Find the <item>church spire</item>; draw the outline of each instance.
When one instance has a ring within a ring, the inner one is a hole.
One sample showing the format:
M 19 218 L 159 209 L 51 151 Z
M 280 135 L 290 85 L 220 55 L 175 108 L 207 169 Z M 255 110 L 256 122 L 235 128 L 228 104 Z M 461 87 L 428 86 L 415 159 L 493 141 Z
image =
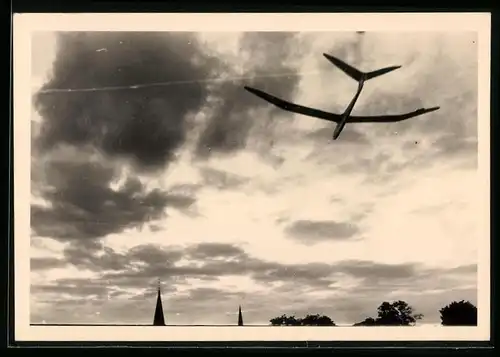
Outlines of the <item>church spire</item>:
M 241 306 L 239 306 L 238 322 L 238 326 L 243 326 L 243 319 L 241 310 Z
M 161 284 L 160 279 L 158 279 L 157 296 L 156 308 L 155 311 L 153 325 L 156 326 L 165 326 L 165 323 L 163 311 L 161 297 Z

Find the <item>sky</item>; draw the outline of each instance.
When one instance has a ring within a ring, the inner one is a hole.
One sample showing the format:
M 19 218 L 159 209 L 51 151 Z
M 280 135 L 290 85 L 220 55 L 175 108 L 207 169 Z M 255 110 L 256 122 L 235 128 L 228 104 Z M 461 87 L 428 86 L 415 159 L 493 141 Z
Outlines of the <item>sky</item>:
M 352 324 L 374 315 L 382 301 L 404 300 L 424 315 L 423 324 L 439 323 L 439 309 L 453 301 L 465 299 L 477 305 L 477 261 L 479 233 L 477 147 L 477 48 L 476 33 L 278 32 L 204 33 L 160 32 L 44 32 L 32 36 L 31 267 L 30 314 L 32 323 L 152 323 L 155 308 L 157 280 L 161 279 L 166 324 L 236 324 L 239 304 L 246 324 L 268 324 L 271 318 L 282 315 L 326 314 L 339 324 Z M 337 141 L 332 141 L 333 123 L 281 111 L 242 89 L 246 84 L 290 101 L 341 114 L 356 91 L 357 84 L 325 59 L 321 54 L 329 53 L 364 71 L 400 64 L 402 68 L 367 82 L 352 114 L 376 115 L 408 112 L 423 107 L 441 106 L 438 111 L 404 122 L 388 124 L 348 124 Z M 87 91 L 64 91 L 79 88 L 92 89 Z

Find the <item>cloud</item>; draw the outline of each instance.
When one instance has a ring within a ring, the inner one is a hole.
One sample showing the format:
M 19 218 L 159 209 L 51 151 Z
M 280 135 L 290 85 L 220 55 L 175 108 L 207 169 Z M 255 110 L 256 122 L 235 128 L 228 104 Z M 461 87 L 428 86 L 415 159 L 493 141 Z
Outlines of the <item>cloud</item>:
M 289 225 L 286 229 L 286 233 L 292 238 L 300 241 L 306 244 L 313 244 L 320 241 L 343 240 L 349 239 L 356 235 L 359 231 L 356 225 L 350 223 L 331 221 L 321 221 L 299 220 Z
M 67 262 L 61 259 L 54 258 L 48 257 L 32 257 L 30 261 L 30 269 L 33 270 L 45 270 L 57 268 L 65 266 Z
M 112 271 L 124 271 L 128 269 L 136 272 L 138 267 L 142 269 L 145 265 L 155 268 L 159 266 L 167 269 L 182 258 L 182 252 L 175 250 L 163 250 L 151 245 L 145 244 L 132 248 L 127 254 L 119 253 L 114 250 L 101 245 L 93 249 L 82 249 L 81 247 L 73 245 L 68 246 L 63 250 L 65 261 L 69 264 L 73 265 L 80 269 L 89 270 L 101 273 Z
M 229 258 L 240 257 L 244 255 L 244 251 L 240 248 L 236 246 L 230 244 L 220 243 L 201 243 L 187 250 L 187 253 L 190 258 L 204 261 L 211 258 L 218 258 L 216 257 Z
M 255 144 L 259 145 L 262 136 L 271 137 L 273 130 L 277 124 L 276 120 L 270 120 L 271 113 L 279 112 L 279 109 L 270 107 L 266 102 L 252 95 L 243 89 L 243 83 L 227 81 L 214 89 L 213 95 L 217 98 L 210 106 L 210 118 L 203 131 L 196 150 L 198 157 L 207 157 L 214 153 L 226 153 L 246 147 L 248 138 L 252 133 L 257 132 L 258 140 Z M 294 45 L 295 33 L 287 32 L 246 32 L 240 37 L 238 58 L 236 60 L 243 68 L 233 67 L 227 76 L 245 76 L 244 85 L 253 86 L 281 96 L 290 97 L 294 92 L 300 80 L 296 75 L 297 69 L 293 62 L 302 54 L 294 52 Z M 267 109 L 267 113 L 257 110 L 262 108 Z M 289 76 L 282 76 L 282 74 L 289 74 Z
M 214 152 L 229 152 L 243 148 L 251 129 L 258 122 L 252 119 L 255 109 L 266 105 L 241 89 L 241 82 L 212 82 L 205 79 L 225 76 L 250 76 L 249 83 L 268 86 L 279 91 L 293 92 L 298 78 L 259 78 L 263 76 L 293 72 L 292 66 L 287 63 L 288 53 L 292 48 L 293 33 L 243 33 L 237 56 L 246 57 L 250 66 L 238 69 L 239 61 L 231 63 L 224 56 L 209 50 L 196 33 L 136 32 L 59 32 L 57 36 L 55 57 L 50 75 L 34 98 L 34 107 L 41 120 L 33 129 L 32 173 L 33 193 L 46 201 L 48 206 L 34 204 L 32 208 L 34 233 L 58 239 L 100 238 L 162 218 L 166 207 L 174 207 L 192 216 L 198 214 L 193 208 L 194 194 L 201 186 L 175 186 L 170 194 L 160 190 L 147 190 L 143 179 L 138 176 L 155 174 L 177 158 L 177 152 L 185 142 L 190 131 L 199 132 L 197 158 L 207 158 L 201 147 L 208 147 Z M 223 188 L 235 188 L 244 183 L 245 179 L 226 172 L 206 168 L 201 171 L 205 184 Z M 116 87 L 164 82 L 174 84 L 177 80 L 183 84 L 112 90 Z M 43 92 L 67 88 L 110 88 L 106 90 L 76 92 Z M 123 173 L 123 167 L 128 169 L 126 183 L 119 189 L 109 188 Z M 49 157 L 60 157 L 62 152 L 72 150 L 73 155 L 61 155 L 72 163 L 52 162 Z M 97 160 L 91 160 L 84 152 L 98 152 Z M 195 127 L 195 116 L 201 114 L 204 119 Z
M 259 281 L 267 282 L 288 280 L 297 282 L 303 279 L 305 284 L 311 284 L 316 285 L 315 280 L 320 280 L 338 275 L 347 275 L 356 279 L 364 279 L 362 286 L 385 285 L 383 281 L 405 281 L 409 284 L 413 283 L 416 278 L 426 279 L 438 273 L 443 269 L 429 268 L 414 263 L 396 264 L 386 264 L 360 260 L 345 260 L 330 264 L 324 263 L 284 264 L 259 259 L 248 255 L 242 248 L 235 245 L 222 243 L 202 243 L 185 247 L 179 246 L 166 249 L 160 246 L 149 244 L 140 245 L 133 248 L 126 253 L 119 253 L 109 248 L 105 248 L 100 252 L 77 249 L 73 247 L 64 250 L 67 263 L 76 265 L 79 269 L 91 269 L 101 274 L 104 282 L 116 278 L 121 281 L 132 278 L 152 279 L 159 276 L 163 278 L 174 277 L 219 277 L 229 275 L 248 275 Z M 447 273 L 457 278 L 466 274 L 476 273 L 476 265 L 467 265 L 449 269 Z
M 77 289 L 79 295 L 88 298 L 103 298 L 107 296 L 108 290 L 105 284 L 92 282 L 92 280 L 88 280 L 67 278 L 61 278 L 63 279 L 58 279 L 57 284 L 42 284 L 34 285 L 31 292 L 35 294 L 39 293 L 54 294 L 59 296 L 63 296 L 67 295 L 72 296 Z
M 384 152 L 377 152 L 379 153 L 374 153 L 365 157 L 361 156 L 356 160 L 340 164 L 337 168 L 344 173 L 355 172 L 363 171 L 364 173 L 377 175 L 383 173 L 384 165 L 388 163 L 394 157 L 390 153 Z
M 196 201 L 193 197 L 176 194 L 172 195 L 158 189 L 148 190 L 137 177 L 127 177 L 119 188 L 112 187 L 119 177 L 119 173 L 115 167 L 98 161 L 73 162 L 66 160 L 51 160 L 44 165 L 43 179 L 35 183 L 40 194 L 49 204 L 45 205 L 32 204 L 31 211 L 31 222 L 34 232 L 40 236 L 61 240 L 90 240 L 104 237 L 110 234 L 122 232 L 127 229 L 139 227 L 150 220 L 159 219 L 164 216 L 164 212 L 167 207 L 186 209 Z
M 433 145 L 436 149 L 436 156 L 447 157 L 459 156 L 465 154 L 468 156 L 472 156 L 477 157 L 478 145 L 478 140 L 473 138 L 472 139 L 461 137 L 456 134 L 444 134 L 438 138 L 433 142 Z M 477 159 L 476 164 L 477 166 Z
M 214 187 L 220 189 L 236 189 L 249 182 L 249 178 L 243 177 L 239 175 L 216 169 L 208 167 L 204 167 L 200 169 L 203 180 L 203 186 L 207 186 Z
M 372 279 L 409 279 L 417 275 L 418 267 L 411 263 L 393 265 L 395 264 L 387 264 L 364 261 L 352 260 L 347 260 L 338 264 L 337 267 L 341 271 L 354 277 L 361 278 L 373 281 Z
M 128 159 L 143 170 L 152 170 L 163 166 L 174 158 L 174 153 L 185 141 L 187 116 L 202 109 L 208 94 L 207 84 L 196 82 L 190 84 L 144 87 L 139 89 L 59 93 L 38 93 L 35 98 L 35 106 L 43 119 L 41 133 L 38 142 L 41 150 L 48 150 L 63 144 L 82 146 L 91 144 L 110 157 Z M 44 90 L 62 88 L 90 88 L 124 86 L 137 84 L 179 81 L 193 81 L 210 77 L 216 68 L 222 65 L 215 57 L 205 57 L 194 33 L 142 32 L 58 32 L 57 51 L 50 80 L 43 85 Z M 106 48 L 106 51 L 96 52 L 98 48 Z
M 125 253 L 118 253 L 107 248 L 102 254 L 88 253 L 86 260 L 81 259 L 78 264 L 80 270 L 90 266 L 98 275 L 94 278 L 65 278 L 56 280 L 54 284 L 34 284 L 33 297 L 37 304 L 52 302 L 49 314 L 54 314 L 60 300 L 73 316 L 53 315 L 75 323 L 76 315 L 84 317 L 84 312 L 99 311 L 109 320 L 115 319 L 124 311 L 128 311 L 126 319 L 149 322 L 154 306 L 154 280 L 160 276 L 164 286 L 164 303 L 168 320 L 186 323 L 209 323 L 228 321 L 224 311 L 243 303 L 246 311 L 253 312 L 246 316 L 246 320 L 264 322 L 283 313 L 305 314 L 314 311 L 327 314 L 341 321 L 356 321 L 376 312 L 376 307 L 383 301 L 401 297 L 419 309 L 423 290 L 428 296 L 432 309 L 425 307 L 435 321 L 439 305 L 449 302 L 449 290 L 463 291 L 469 299 L 469 291 L 475 283 L 476 265 L 467 265 L 448 269 L 429 267 L 414 263 L 396 264 L 385 264 L 361 260 L 345 260 L 334 263 L 282 264 L 258 259 L 249 255 L 240 247 L 231 244 L 211 243 L 203 243 L 185 247 L 178 246 L 168 249 L 153 245 L 140 245 Z M 234 284 L 224 285 L 223 280 L 234 276 Z M 173 317 L 174 311 L 182 311 L 185 316 Z M 82 254 L 82 251 L 73 250 L 73 254 Z M 69 260 L 76 263 L 75 257 Z M 268 302 L 263 305 L 263 298 Z

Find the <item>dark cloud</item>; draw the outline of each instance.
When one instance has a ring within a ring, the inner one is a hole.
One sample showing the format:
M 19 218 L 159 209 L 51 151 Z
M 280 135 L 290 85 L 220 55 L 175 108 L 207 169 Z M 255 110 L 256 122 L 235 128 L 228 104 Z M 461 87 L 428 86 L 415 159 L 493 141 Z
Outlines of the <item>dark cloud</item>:
M 231 258 L 240 257 L 245 255 L 244 251 L 239 247 L 230 244 L 220 243 L 201 243 L 188 249 L 187 248 L 187 253 L 191 259 L 195 259 L 204 261 L 211 258 L 215 258 L 219 257 L 226 258 Z
M 140 32 L 66 32 L 57 34 L 57 51 L 49 78 L 34 98 L 34 106 L 42 120 L 32 133 L 32 194 L 45 199 L 46 205 L 32 204 L 32 228 L 35 234 L 60 240 L 72 240 L 74 244 L 94 250 L 102 248 L 96 239 L 131 228 L 141 227 L 148 222 L 164 217 L 166 208 L 173 207 L 187 214 L 194 214 L 194 189 L 181 191 L 178 186 L 171 192 L 147 189 L 137 172 L 149 174 L 175 160 L 175 152 L 184 142 L 190 115 L 198 112 L 205 104 L 208 93 L 207 83 L 197 80 L 209 78 L 219 66 L 225 66 L 218 58 L 206 56 L 194 33 Z M 154 86 L 113 90 L 115 87 L 174 81 L 188 82 L 181 85 Z M 121 178 L 123 164 L 132 164 L 123 184 L 119 189 L 110 188 Z M 74 92 L 43 92 L 52 89 L 104 88 L 109 90 Z M 98 158 L 90 153 L 99 153 Z
M 170 266 L 183 257 L 182 251 L 178 250 L 163 250 L 154 245 L 141 245 L 130 249 L 126 255 L 127 258 L 131 264 L 137 262 L 141 263 L 146 262 L 149 264 L 156 265 L 158 264 Z
M 199 156 L 205 157 L 214 152 L 220 153 L 229 152 L 245 147 L 252 128 L 256 128 L 262 136 L 271 136 L 276 123 L 268 118 L 270 114 L 262 115 L 256 109 L 265 108 L 272 112 L 279 112 L 279 109 L 270 107 L 268 103 L 245 91 L 241 82 L 226 82 L 215 88 L 213 94 L 218 99 L 211 104 L 210 119 L 205 128 L 198 144 L 197 152 Z M 292 97 L 300 78 L 295 75 L 297 71 L 291 60 L 300 56 L 294 49 L 295 33 L 287 32 L 247 32 L 242 35 L 239 45 L 240 62 L 244 64 L 244 77 L 254 77 L 246 79 L 244 85 L 252 86 L 286 98 Z M 233 68 L 231 75 L 238 76 Z M 279 76 L 288 72 L 291 76 Z
M 168 197 L 169 205 L 176 208 L 183 209 L 187 208 L 191 206 L 195 203 L 195 199 L 192 197 L 186 195 L 178 194 L 169 194 Z
M 150 220 L 158 219 L 162 217 L 167 206 L 184 209 L 194 203 L 194 198 L 177 194 L 171 195 L 157 189 L 148 191 L 137 177 L 128 177 L 121 187 L 115 190 L 110 186 L 117 178 L 118 173 L 114 167 L 97 162 L 52 161 L 45 166 L 44 177 L 45 181 L 37 183 L 41 196 L 51 204 L 46 206 L 33 204 L 31 208 L 31 220 L 32 228 L 37 235 L 60 240 L 80 240 L 100 238 L 113 233 L 119 233 L 128 228 L 138 227 Z
M 57 34 L 57 50 L 49 79 L 34 96 L 34 107 L 42 119 L 41 123 L 34 126 L 32 135 L 33 147 L 32 168 L 33 194 L 43 197 L 49 203 L 49 207 L 37 205 L 32 207 L 33 229 L 36 234 L 62 239 L 97 238 L 138 226 L 161 217 L 167 206 L 172 206 L 192 216 L 200 215 L 193 206 L 195 192 L 200 186 L 176 186 L 168 193 L 157 190 L 147 192 L 137 173 L 149 175 L 176 159 L 176 153 L 186 140 L 187 134 L 193 127 L 192 116 L 203 111 L 206 118 L 206 127 L 202 128 L 197 151 L 198 157 L 207 157 L 203 148 L 209 147 L 212 152 L 229 152 L 243 147 L 252 127 L 261 125 L 254 117 L 253 109 L 266 106 L 263 102 L 243 90 L 241 82 L 212 82 L 204 80 L 225 75 L 250 77 L 247 84 L 257 85 L 281 94 L 292 93 L 298 78 L 260 78 L 294 70 L 287 62 L 294 33 L 244 33 L 241 40 L 240 55 L 248 65 L 243 70 L 227 63 L 222 56 L 203 46 L 195 33 L 141 32 L 62 32 Z M 244 179 L 219 171 L 208 169 L 202 171 L 207 184 L 237 187 Z M 73 164 L 52 163 L 39 158 L 73 148 Z M 109 188 L 121 165 L 131 165 L 125 186 L 117 191 Z M 100 153 L 100 161 L 112 162 L 114 165 L 95 164 L 79 156 L 79 151 L 93 151 Z M 94 91 L 46 92 L 51 90 L 84 88 L 107 89 Z M 145 86 L 139 85 L 166 82 L 173 85 Z M 139 84 L 137 88 L 117 88 Z
M 358 233 L 359 231 L 356 225 L 350 223 L 331 221 L 318 221 L 301 220 L 291 223 L 286 229 L 286 233 L 292 238 L 300 241 L 306 244 L 313 244 L 321 241 L 344 240 L 350 239 Z
M 96 282 L 91 280 L 75 279 L 58 279 L 56 284 L 39 284 L 32 286 L 31 293 L 35 294 L 40 293 L 55 294 L 56 296 L 67 295 L 73 296 L 75 295 L 75 290 L 78 290 L 78 295 L 87 297 L 88 298 L 102 298 L 107 295 L 108 289 L 105 283 L 100 281 Z
M 175 247 L 167 249 L 152 245 L 143 245 L 133 248 L 126 253 L 119 253 L 109 248 L 102 248 L 98 250 L 79 249 L 75 246 L 68 246 L 64 251 L 66 263 L 74 265 L 81 269 L 88 269 L 101 274 L 101 280 L 108 281 L 118 285 L 142 285 L 146 281 L 159 276 L 165 281 L 183 281 L 188 277 L 206 280 L 212 280 L 225 275 L 251 275 L 256 281 L 271 282 L 275 280 L 287 280 L 291 282 L 301 282 L 306 285 L 330 284 L 330 280 L 326 281 L 321 280 L 321 276 L 326 276 L 332 272 L 332 267 L 326 264 L 308 264 L 282 265 L 277 263 L 259 260 L 250 256 L 241 248 L 230 244 L 214 243 L 201 243 L 187 248 Z M 179 264 L 182 260 L 188 263 Z M 315 281 L 319 276 L 320 282 Z
M 251 257 L 241 248 L 235 245 L 219 243 L 202 243 L 186 248 L 180 247 L 164 248 L 154 245 L 141 245 L 131 249 L 126 253 L 118 253 L 109 248 L 102 248 L 101 253 L 77 249 L 72 247 L 65 250 L 66 261 L 82 269 L 88 269 L 102 273 L 102 280 L 141 278 L 147 280 L 158 276 L 163 278 L 176 277 L 217 277 L 227 275 L 251 275 L 255 280 L 267 282 L 289 280 L 290 282 L 303 280 L 305 284 L 315 284 L 314 280 L 330 278 L 337 274 L 346 274 L 359 279 L 366 279 L 373 284 L 379 283 L 383 280 L 408 280 L 409 283 L 424 270 L 421 266 L 410 263 L 406 264 L 382 264 L 369 261 L 347 260 L 335 264 L 317 263 L 293 264 L 281 264 L 262 260 Z M 475 265 L 456 268 L 451 270 L 450 274 L 474 273 Z M 428 274 L 435 274 L 436 270 L 429 270 Z M 182 259 L 184 263 L 179 265 Z
M 38 142 L 41 149 L 46 150 L 65 144 L 81 146 L 91 144 L 110 157 L 125 157 L 142 169 L 151 169 L 161 167 L 173 158 L 175 150 L 182 145 L 185 139 L 187 115 L 201 110 L 209 91 L 203 82 L 195 82 L 191 84 L 144 87 L 138 89 L 59 93 L 39 93 L 35 98 L 35 107 L 43 119 L 40 136 Z M 58 32 L 57 53 L 53 64 L 51 79 L 41 88 L 45 90 L 61 88 L 88 88 L 111 87 L 174 81 L 193 81 L 208 78 L 220 64 L 216 58 L 205 57 L 194 33 L 146 32 Z
M 32 257 L 30 260 L 30 269 L 33 270 L 48 270 L 50 269 L 63 267 L 68 263 L 65 261 L 60 259 L 43 257 Z
M 101 246 L 94 249 L 81 249 L 81 247 L 73 245 L 69 245 L 64 250 L 65 261 L 79 268 L 86 269 L 101 273 L 109 271 L 124 271 L 128 269 L 135 272 L 138 267 L 141 268 L 145 263 L 149 266 L 160 266 L 168 268 L 174 263 L 181 259 L 183 253 L 178 250 L 163 250 L 151 245 L 142 245 L 132 248 L 125 254 L 116 252 L 112 249 Z M 104 254 L 97 254 L 100 252 Z
M 79 268 L 90 267 L 99 274 L 98 278 L 88 279 L 78 278 L 57 280 L 54 284 L 33 284 L 33 302 L 43 311 L 42 303 L 48 304 L 46 315 L 31 316 L 48 320 L 58 317 L 68 322 L 97 321 L 150 322 L 154 308 L 156 277 L 162 279 L 165 312 L 170 323 L 232 323 L 232 316 L 225 313 L 242 304 L 248 313 L 245 320 L 262 323 L 272 317 L 287 313 L 305 314 L 315 312 L 326 314 L 342 321 L 354 321 L 376 313 L 376 308 L 382 301 L 401 298 L 428 314 L 427 321 L 438 319 L 438 309 L 451 300 L 464 297 L 470 299 L 476 280 L 476 265 L 459 266 L 451 269 L 431 268 L 415 264 L 383 264 L 370 261 L 349 260 L 330 264 L 322 263 L 284 264 L 262 260 L 249 256 L 242 248 L 228 244 L 202 243 L 194 246 L 165 248 L 149 245 L 139 246 L 124 254 L 107 249 L 101 254 L 93 253 L 87 256 L 86 264 L 81 258 Z M 267 287 L 266 291 L 248 292 L 236 282 L 232 288 L 195 286 L 196 282 L 215 281 L 224 276 L 247 276 Z M 99 316 L 85 316 L 85 312 L 99 311 Z M 77 254 L 89 254 L 73 250 L 73 263 Z M 62 306 L 66 307 L 66 315 L 56 309 Z M 343 284 L 345 277 L 357 283 Z

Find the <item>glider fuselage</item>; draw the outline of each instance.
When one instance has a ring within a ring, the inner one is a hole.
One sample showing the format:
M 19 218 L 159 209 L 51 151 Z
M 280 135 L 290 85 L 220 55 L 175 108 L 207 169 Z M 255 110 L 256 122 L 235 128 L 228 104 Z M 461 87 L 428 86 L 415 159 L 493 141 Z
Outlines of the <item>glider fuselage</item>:
M 333 139 L 336 140 L 347 123 L 351 113 L 357 100 L 359 97 L 364 85 L 364 79 L 361 79 L 358 83 L 358 87 L 357 91 L 355 95 L 342 115 L 342 119 L 341 120 L 336 127 L 333 134 Z

